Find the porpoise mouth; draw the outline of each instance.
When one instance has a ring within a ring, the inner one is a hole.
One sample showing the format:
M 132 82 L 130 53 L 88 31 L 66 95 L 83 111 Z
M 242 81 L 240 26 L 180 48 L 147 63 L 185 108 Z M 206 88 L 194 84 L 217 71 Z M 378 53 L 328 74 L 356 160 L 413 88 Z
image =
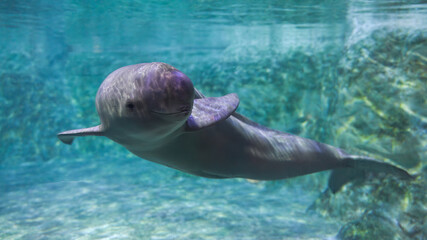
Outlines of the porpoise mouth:
M 190 112 L 188 111 L 182 111 L 178 112 L 166 113 L 154 111 L 149 111 L 157 115 L 170 116 L 178 115 L 180 114 L 184 114 L 186 115 Z
M 172 116 L 170 117 L 177 116 L 182 116 L 182 115 L 186 116 L 190 114 L 191 112 L 191 111 L 190 107 L 183 107 L 179 110 L 181 111 L 173 112 L 169 113 L 156 111 L 153 110 L 149 111 L 156 115 L 161 116 Z

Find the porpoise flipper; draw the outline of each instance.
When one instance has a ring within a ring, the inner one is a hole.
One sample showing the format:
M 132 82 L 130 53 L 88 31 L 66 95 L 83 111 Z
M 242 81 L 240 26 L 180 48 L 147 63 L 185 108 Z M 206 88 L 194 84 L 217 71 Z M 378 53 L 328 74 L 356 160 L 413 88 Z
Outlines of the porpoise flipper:
M 260 129 L 267 129 L 267 127 L 263 126 L 262 125 L 257 123 L 242 115 L 237 112 L 233 112 L 231 115 L 241 121 L 249 125 L 256 127 Z M 202 99 L 207 97 L 201 92 L 201 91 L 196 88 L 194 88 L 195 92 L 195 99 Z
M 186 126 L 186 130 L 191 131 L 198 130 L 212 125 L 216 123 L 229 117 L 237 108 L 239 103 L 239 99 L 237 94 L 232 93 L 221 97 L 212 97 L 196 99 L 194 101 L 192 112 L 190 117 L 188 118 Z
M 94 127 L 79 129 L 71 130 L 62 132 L 57 135 L 58 137 L 63 143 L 68 144 L 72 144 L 73 141 L 75 137 L 82 136 L 103 136 L 103 131 L 101 125 L 99 125 Z

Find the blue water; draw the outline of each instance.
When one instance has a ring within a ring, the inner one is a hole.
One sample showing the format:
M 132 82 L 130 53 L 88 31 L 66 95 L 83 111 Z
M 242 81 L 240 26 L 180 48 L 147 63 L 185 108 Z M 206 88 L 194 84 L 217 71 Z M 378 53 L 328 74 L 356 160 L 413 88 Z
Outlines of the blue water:
M 427 5 L 422 1 L 255 1 L 54 1 L 4 1 L 0 2 L 0 192 L 0 239 L 333 239 L 426 239 L 427 205 L 426 180 L 427 110 Z M 115 143 L 103 137 L 79 138 L 70 146 L 61 143 L 56 137 L 57 132 L 100 124 L 94 104 L 97 89 L 106 76 L 119 67 L 137 63 L 155 61 L 169 63 L 189 76 L 197 88 L 208 96 L 218 96 L 233 92 L 238 94 L 241 102 L 237 111 L 264 125 L 313 139 L 346 149 L 350 152 L 367 155 L 402 166 L 419 178 L 410 184 L 388 176 L 374 176 L 362 183 L 350 184 L 336 195 L 321 194 L 327 185 L 328 172 L 273 182 L 254 182 L 241 179 L 215 180 L 196 177 L 137 158 Z

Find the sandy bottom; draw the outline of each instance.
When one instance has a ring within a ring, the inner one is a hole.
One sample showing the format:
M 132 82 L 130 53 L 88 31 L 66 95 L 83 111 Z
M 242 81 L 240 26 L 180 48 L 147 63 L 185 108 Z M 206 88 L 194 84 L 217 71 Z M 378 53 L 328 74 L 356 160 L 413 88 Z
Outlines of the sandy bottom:
M 42 163 L 33 163 L 0 169 L 0 239 L 188 239 L 320 239 L 331 238 L 336 235 L 340 225 L 304 212 L 314 200 L 318 193 L 312 193 L 299 189 L 278 188 L 274 189 L 267 188 L 262 184 L 253 184 L 241 179 L 225 180 L 214 180 L 188 176 L 166 168 L 138 159 L 133 159 L 103 161 L 95 159 L 87 160 L 58 160 Z

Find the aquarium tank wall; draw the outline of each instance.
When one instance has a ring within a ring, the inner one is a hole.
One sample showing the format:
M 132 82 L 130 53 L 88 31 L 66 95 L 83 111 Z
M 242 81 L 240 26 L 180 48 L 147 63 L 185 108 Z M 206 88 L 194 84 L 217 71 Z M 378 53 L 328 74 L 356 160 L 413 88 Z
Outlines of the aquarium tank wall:
M 0 7 L 0 239 L 427 239 L 427 193 L 426 189 L 427 103 L 427 6 L 424 1 L 367 0 L 333 1 L 276 1 L 215 1 L 205 0 L 183 1 L 86 1 L 2 0 Z M 354 154 L 365 155 L 400 166 L 416 177 L 413 181 L 406 181 L 389 175 L 370 173 L 363 179 L 351 182 L 335 195 L 326 189 L 329 172 L 322 172 L 280 181 L 249 181 L 245 179 L 209 179 L 194 176 L 138 158 L 119 145 L 104 137 L 80 137 L 71 145 L 62 144 L 55 134 L 65 130 L 93 126 L 100 123 L 95 106 L 97 89 L 108 74 L 120 67 L 143 62 L 164 62 L 172 65 L 187 75 L 204 95 L 216 97 L 235 92 L 241 100 L 237 111 L 260 124 L 338 147 Z

